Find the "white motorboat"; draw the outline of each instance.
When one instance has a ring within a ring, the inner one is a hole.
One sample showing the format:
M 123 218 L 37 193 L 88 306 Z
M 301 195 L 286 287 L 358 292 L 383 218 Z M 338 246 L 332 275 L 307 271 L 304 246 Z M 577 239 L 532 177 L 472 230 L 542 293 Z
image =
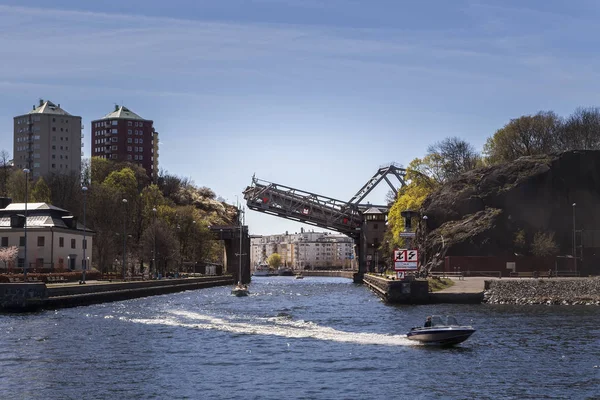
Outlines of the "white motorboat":
M 407 334 L 408 339 L 417 341 L 426 344 L 445 346 L 450 346 L 466 341 L 476 330 L 471 326 L 459 325 L 455 317 L 450 315 L 446 316 L 434 315 L 431 318 L 431 326 L 417 327 L 412 328 Z

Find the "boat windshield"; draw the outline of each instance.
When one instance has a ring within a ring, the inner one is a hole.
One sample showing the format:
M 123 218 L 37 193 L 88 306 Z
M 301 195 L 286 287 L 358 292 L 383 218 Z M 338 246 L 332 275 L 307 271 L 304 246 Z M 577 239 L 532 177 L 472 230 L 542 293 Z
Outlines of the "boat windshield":
M 457 326 L 459 325 L 457 320 L 454 316 L 450 315 L 444 316 L 446 315 L 433 315 L 432 318 L 432 326 Z

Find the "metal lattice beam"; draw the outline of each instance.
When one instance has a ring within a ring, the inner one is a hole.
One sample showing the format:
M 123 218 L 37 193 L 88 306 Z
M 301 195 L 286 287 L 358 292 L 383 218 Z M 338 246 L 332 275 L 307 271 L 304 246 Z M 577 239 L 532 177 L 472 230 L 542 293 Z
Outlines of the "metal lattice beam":
M 397 189 L 388 178 L 388 175 L 392 175 L 396 177 L 400 183 L 401 187 L 406 185 L 404 178 L 406 174 L 406 170 L 393 163 L 387 166 L 380 167 L 376 174 L 347 202 L 351 204 L 358 204 L 384 179 L 396 196 L 397 194 Z
M 314 225 L 346 234 L 352 237 L 358 237 L 363 219 L 357 207 L 340 200 L 257 179 L 253 178 L 252 184 L 244 192 L 244 197 L 250 209 L 278 216 L 284 218 Z

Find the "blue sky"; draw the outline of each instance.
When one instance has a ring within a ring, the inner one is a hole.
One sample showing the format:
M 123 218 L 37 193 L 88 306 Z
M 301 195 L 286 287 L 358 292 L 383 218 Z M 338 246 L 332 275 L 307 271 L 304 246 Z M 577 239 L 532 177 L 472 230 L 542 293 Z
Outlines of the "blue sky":
M 84 117 L 85 153 L 89 157 L 90 121 L 106 114 L 118 103 L 153 121 L 161 139 L 160 166 L 170 173 L 191 178 L 198 185 L 207 186 L 233 204 L 255 174 L 259 178 L 346 201 L 383 165 L 392 161 L 406 165 L 414 158 L 423 156 L 428 146 L 449 136 L 459 136 L 481 149 L 487 138 L 512 118 L 546 109 L 565 116 L 579 106 L 596 106 L 600 86 L 599 25 L 600 3 L 593 1 L 507 1 L 291 0 L 248 0 L 94 1 L 66 0 L 44 1 L 0 0 L 0 148 L 12 151 L 12 117 L 29 111 L 39 98 L 50 99 L 73 114 Z M 298 231 L 301 224 L 249 211 L 246 220 L 253 235 Z M 383 187 L 367 199 L 374 203 L 382 203 L 387 189 Z

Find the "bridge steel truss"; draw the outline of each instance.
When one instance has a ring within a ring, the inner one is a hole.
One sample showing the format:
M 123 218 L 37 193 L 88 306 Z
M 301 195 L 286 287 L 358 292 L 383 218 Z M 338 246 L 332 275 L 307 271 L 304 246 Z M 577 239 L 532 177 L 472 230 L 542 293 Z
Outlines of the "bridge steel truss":
M 397 195 L 397 190 L 388 177 L 392 175 L 396 177 L 401 187 L 405 185 L 406 170 L 395 164 L 390 164 L 379 168 L 370 180 L 347 202 L 282 185 L 258 179 L 253 176 L 251 185 L 244 190 L 244 195 L 248 208 L 257 211 L 339 232 L 353 238 L 357 247 L 359 266 L 359 275 L 363 275 L 366 270 L 366 248 L 368 239 L 365 235 L 363 212 L 367 209 L 373 207 L 388 209 L 388 206 L 380 206 L 361 203 L 372 190 L 383 181 L 387 183 L 393 192 Z

